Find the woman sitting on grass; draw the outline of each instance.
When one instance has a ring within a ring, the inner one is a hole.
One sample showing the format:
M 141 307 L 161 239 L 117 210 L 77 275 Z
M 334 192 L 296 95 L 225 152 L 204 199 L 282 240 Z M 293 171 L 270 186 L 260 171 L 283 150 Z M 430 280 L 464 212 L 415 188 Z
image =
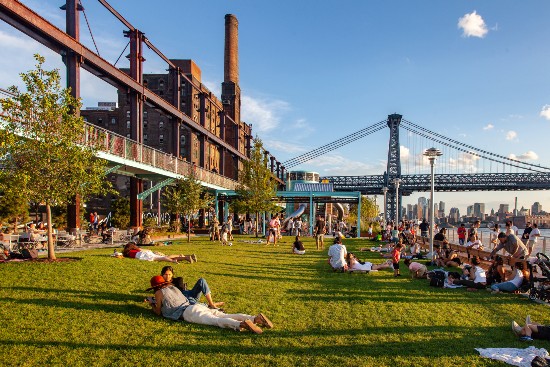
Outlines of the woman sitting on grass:
M 165 255 L 157 254 L 150 250 L 142 249 L 135 244 L 135 242 L 128 242 L 124 247 L 122 253 L 124 257 L 130 258 L 134 258 L 139 260 L 152 261 L 165 261 L 175 263 L 182 260 L 186 260 L 190 263 L 197 262 L 196 254 L 188 255 Z
M 374 264 L 370 262 L 365 262 L 361 261 L 352 253 L 348 253 L 347 256 L 348 270 L 366 271 L 377 270 L 388 268 L 392 266 L 391 260 L 381 264 Z
M 480 263 L 477 257 L 475 255 L 472 259 L 472 267 L 468 268 L 464 268 L 463 272 L 469 279 L 454 280 L 452 284 L 462 285 L 468 287 L 467 290 L 472 291 L 486 288 L 486 273 L 484 269 L 480 267 Z
M 446 266 L 449 267 L 459 267 L 462 263 L 456 251 L 450 249 L 447 245 L 443 245 L 443 248 L 439 251 L 439 255 L 436 261 L 436 265 L 442 267 Z
M 293 244 L 293 253 L 296 254 L 302 255 L 305 254 L 305 249 L 302 242 L 300 241 L 300 237 L 298 234 L 295 238 L 295 242 Z
M 196 302 L 200 301 L 201 293 L 205 296 L 208 303 L 208 307 L 211 309 L 218 309 L 224 305 L 224 302 L 214 302 L 212 298 L 211 292 L 207 282 L 204 278 L 199 278 L 191 290 L 186 289 L 186 285 L 183 281 L 183 278 L 181 277 L 174 278 L 174 269 L 170 266 L 164 266 L 161 271 L 161 275 L 166 282 L 172 283 L 175 287 L 179 289 L 185 297 L 191 300 L 192 299 Z

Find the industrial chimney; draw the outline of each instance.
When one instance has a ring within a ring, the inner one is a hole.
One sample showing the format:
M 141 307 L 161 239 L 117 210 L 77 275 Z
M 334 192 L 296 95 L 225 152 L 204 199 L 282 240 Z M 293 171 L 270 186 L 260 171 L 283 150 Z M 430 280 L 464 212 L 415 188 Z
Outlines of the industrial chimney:
M 222 84 L 222 101 L 225 113 L 238 124 L 240 121 L 240 107 L 241 103 L 239 81 L 238 43 L 238 20 L 233 14 L 225 14 L 225 36 L 224 59 L 224 81 Z

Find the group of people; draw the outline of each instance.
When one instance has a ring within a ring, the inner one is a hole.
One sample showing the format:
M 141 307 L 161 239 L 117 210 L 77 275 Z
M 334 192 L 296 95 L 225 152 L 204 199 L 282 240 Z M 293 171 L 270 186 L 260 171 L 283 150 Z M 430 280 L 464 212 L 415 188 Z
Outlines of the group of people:
M 263 331 L 260 327 L 272 328 L 273 324 L 266 315 L 260 313 L 255 316 L 241 313 L 233 314 L 227 314 L 220 307 L 224 306 L 225 302 L 214 302 L 208 283 L 204 278 L 200 278 L 190 290 L 183 286 L 183 278 L 174 278 L 174 270 L 170 265 L 161 269 L 161 275 L 153 276 L 150 280 L 151 288 L 146 290 L 154 290 L 154 296 L 144 299 L 150 305 L 153 312 L 158 315 L 174 321 L 183 320 L 190 323 L 215 326 L 222 328 L 228 328 L 237 331 L 247 330 L 260 335 Z M 199 303 L 202 294 L 208 303 Z
M 352 253 L 348 253 L 346 247 L 342 241 L 342 237 L 336 235 L 333 245 L 330 246 L 328 252 L 328 262 L 334 271 L 366 271 L 379 270 L 391 267 L 393 262 L 389 260 L 381 264 L 374 264 L 370 262 L 365 262 L 360 260 Z

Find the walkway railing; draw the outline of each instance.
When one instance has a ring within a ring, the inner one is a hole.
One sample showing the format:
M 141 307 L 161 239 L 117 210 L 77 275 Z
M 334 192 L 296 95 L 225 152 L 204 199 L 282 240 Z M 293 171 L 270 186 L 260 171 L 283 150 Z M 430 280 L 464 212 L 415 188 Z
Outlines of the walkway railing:
M 85 145 L 93 146 L 97 149 L 116 156 L 184 176 L 194 170 L 196 179 L 200 181 L 227 189 L 234 190 L 237 185 L 237 181 L 199 167 L 165 152 L 146 146 L 135 141 L 100 127 L 87 123 L 86 128 L 85 135 L 82 142 Z

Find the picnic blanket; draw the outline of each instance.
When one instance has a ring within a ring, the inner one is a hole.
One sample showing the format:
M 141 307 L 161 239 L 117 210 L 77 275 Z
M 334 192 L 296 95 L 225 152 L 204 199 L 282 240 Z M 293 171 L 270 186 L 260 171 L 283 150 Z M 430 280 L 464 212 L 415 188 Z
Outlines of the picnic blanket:
M 531 362 L 535 356 L 539 356 L 543 358 L 550 358 L 550 356 L 545 348 L 538 349 L 533 346 L 524 349 L 512 348 L 476 348 L 482 357 L 498 360 L 514 366 L 525 367 L 531 367 Z

